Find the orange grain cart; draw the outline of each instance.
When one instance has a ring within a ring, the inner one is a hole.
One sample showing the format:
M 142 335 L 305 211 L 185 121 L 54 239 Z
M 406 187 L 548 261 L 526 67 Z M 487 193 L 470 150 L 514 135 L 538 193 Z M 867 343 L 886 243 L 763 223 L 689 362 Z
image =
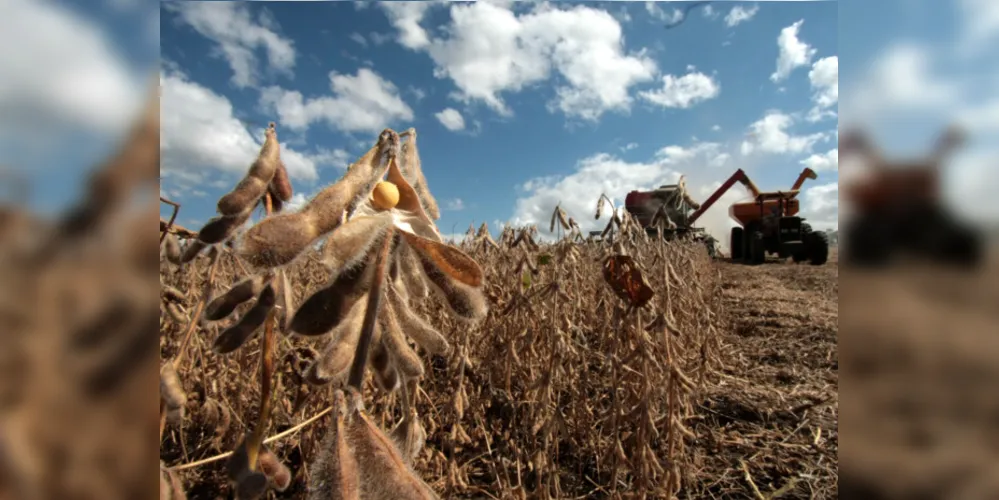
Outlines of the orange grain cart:
M 805 179 L 816 179 L 816 173 L 805 167 L 790 190 L 761 192 L 742 170 L 738 170 L 710 196 L 689 219 L 695 220 L 709 208 L 729 189 L 737 182 L 743 184 L 753 196 L 753 200 L 732 204 L 728 213 L 741 226 L 732 228 L 730 247 L 732 260 L 755 264 L 763 263 L 767 254 L 773 254 L 782 259 L 791 258 L 796 262 L 808 261 L 815 266 L 825 264 L 828 259 L 829 247 L 827 234 L 820 231 L 814 231 L 804 218 L 798 216 L 800 204 L 797 198 Z

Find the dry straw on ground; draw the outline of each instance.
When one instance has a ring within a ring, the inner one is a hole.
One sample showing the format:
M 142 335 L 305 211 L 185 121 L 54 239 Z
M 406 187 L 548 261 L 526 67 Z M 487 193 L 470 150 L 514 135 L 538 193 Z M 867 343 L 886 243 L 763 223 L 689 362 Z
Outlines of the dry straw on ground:
M 247 499 L 268 492 L 280 498 L 598 498 L 610 497 L 695 498 L 835 497 L 835 369 L 818 360 L 813 373 L 794 375 L 807 386 L 780 401 L 770 379 L 759 380 L 731 340 L 761 334 L 765 328 L 746 319 L 783 303 L 773 317 L 808 318 L 793 306 L 794 293 L 760 289 L 732 299 L 727 274 L 771 270 L 726 268 L 708 258 L 701 243 L 659 241 L 646 235 L 627 214 L 615 209 L 602 242 L 584 239 L 571 216 L 558 207 L 550 221 L 564 236 L 556 242 L 538 242 L 536 228 L 506 228 L 495 241 L 484 224 L 458 246 L 442 244 L 433 222 L 439 214 L 421 170 L 414 129 L 398 134 L 389 130 L 344 176 L 296 213 L 273 213 L 275 175 L 255 166 L 243 184 L 255 188 L 231 213 L 243 217 L 260 203 L 267 215 L 241 236 L 227 229 L 181 247 L 172 235 L 164 240 L 161 280 L 165 288 L 161 318 L 161 355 L 177 374 L 167 373 L 161 414 L 163 487 L 169 490 L 179 479 L 190 498 L 216 497 L 237 488 Z M 388 209 L 370 197 L 384 173 L 399 190 L 398 204 Z M 835 348 L 835 310 L 815 313 L 832 331 L 815 332 L 814 349 Z M 807 286 L 808 301 L 835 291 Z M 728 310 L 737 307 L 743 316 L 734 324 Z M 821 272 L 787 265 L 788 273 Z

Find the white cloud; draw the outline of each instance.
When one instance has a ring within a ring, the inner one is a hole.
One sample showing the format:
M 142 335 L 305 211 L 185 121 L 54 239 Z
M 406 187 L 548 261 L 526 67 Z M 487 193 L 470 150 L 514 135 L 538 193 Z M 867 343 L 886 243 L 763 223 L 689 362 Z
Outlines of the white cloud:
M 693 72 L 678 78 L 672 75 L 666 75 L 662 77 L 663 86 L 659 89 L 639 92 L 641 98 L 659 106 L 674 108 L 688 108 L 694 104 L 717 97 L 720 93 L 720 84 L 705 73 Z
M 447 108 L 434 115 L 441 124 L 450 131 L 457 131 L 465 128 L 465 121 L 461 114 L 456 110 L 452 108 Z
M 729 27 L 733 27 L 743 22 L 751 20 L 759 10 L 759 6 L 755 5 L 748 9 L 740 5 L 735 5 L 724 18 L 725 24 Z
M 923 46 L 911 43 L 899 42 L 888 47 L 877 54 L 870 65 L 870 70 L 855 81 L 859 83 L 848 89 L 846 100 L 839 106 L 845 109 L 843 114 L 850 120 L 865 121 L 872 117 L 888 113 L 945 112 L 957 105 L 961 98 L 962 87 L 956 79 L 946 77 L 934 72 L 933 59 L 939 57 L 934 51 Z
M 987 49 L 996 47 L 994 41 L 999 40 L 999 4 L 993 0 L 960 0 L 957 5 L 963 16 L 963 28 L 960 33 L 958 51 L 961 55 L 968 56 L 976 55 Z
M 818 60 L 813 65 L 808 75 L 813 94 L 814 107 L 809 112 L 807 121 L 816 122 L 826 118 L 836 117 L 836 113 L 828 109 L 838 104 L 838 56 L 830 56 Z
M 750 125 L 749 138 L 742 143 L 741 148 L 742 155 L 746 155 L 756 151 L 779 154 L 799 154 L 811 151 L 815 143 L 827 137 L 826 134 L 818 133 L 801 136 L 791 135 L 787 130 L 795 121 L 792 116 L 780 112 L 772 111 L 759 120 Z
M 696 198 L 700 186 L 710 185 L 716 175 L 728 175 L 729 171 L 705 170 L 703 165 L 727 159 L 727 155 L 718 143 L 695 143 L 687 147 L 672 145 L 661 148 L 652 159 L 644 162 L 628 162 L 613 155 L 604 153 L 593 155 L 578 162 L 573 172 L 567 175 L 533 178 L 517 186 L 520 194 L 509 222 L 514 225 L 537 224 L 542 234 L 547 234 L 547 223 L 555 206 L 560 203 L 563 209 L 578 222 L 583 233 L 603 229 L 607 222 L 607 211 L 600 221 L 592 218 L 598 198 L 602 193 L 614 200 L 615 205 L 621 207 L 625 196 L 632 190 L 645 190 L 676 182 L 682 172 L 687 174 L 686 183 Z M 698 224 L 716 235 L 728 235 L 727 211 L 719 207 L 708 211 Z M 725 200 L 739 199 L 746 196 L 742 190 L 734 189 L 716 206 L 721 207 Z M 701 201 L 708 195 L 709 191 L 702 194 Z
M 454 211 L 460 211 L 465 209 L 466 207 L 462 199 L 458 198 L 446 201 L 445 210 Z
M 622 152 L 624 152 L 632 150 L 638 147 L 638 143 L 632 142 L 631 142 L 620 148 Z
M 810 168 L 816 172 L 827 171 L 834 171 L 838 170 L 838 149 L 831 149 L 825 153 L 812 155 L 800 162 L 803 165 Z
M 521 91 L 549 80 L 557 73 L 560 77 L 548 110 L 559 111 L 572 118 L 595 120 L 608 111 L 628 112 L 632 101 L 629 91 L 634 85 L 651 80 L 656 72 L 655 62 L 642 52 L 626 54 L 620 22 L 607 12 L 582 5 L 564 7 L 546 3 L 535 5 L 529 13 L 515 14 L 510 6 L 489 2 L 450 5 L 450 23 L 444 27 L 442 38 L 432 38 L 420 25 L 426 12 L 426 4 L 390 2 L 379 3 L 386 10 L 403 46 L 427 52 L 435 63 L 434 75 L 439 78 L 450 78 L 458 90 L 452 95 L 463 102 L 482 102 L 501 115 L 508 116 L 513 114 L 501 94 Z
M 720 126 L 716 124 L 717 125 L 713 125 L 711 129 L 712 131 L 716 131 L 716 132 L 721 130 L 721 128 Z
M 782 29 L 777 39 L 779 51 L 775 72 L 771 74 L 770 79 L 775 83 L 785 80 L 794 69 L 810 64 L 817 51 L 808 44 L 798 39 L 799 31 L 804 21 L 800 20 Z
M 0 105 L 4 124 L 0 126 L 0 139 L 16 145 L 22 141 L 37 141 L 40 136 L 50 137 L 67 130 L 87 130 L 110 135 L 122 133 L 130 124 L 146 96 L 149 74 L 139 74 L 132 68 L 102 27 L 76 14 L 72 10 L 57 3 L 23 1 L 7 2 L 4 13 L 0 20 L 0 29 L 9 39 L 0 50 Z
M 255 53 L 259 49 L 265 49 L 270 70 L 290 77 L 295 66 L 296 54 L 294 45 L 291 40 L 276 33 L 277 24 L 264 10 L 255 22 L 246 3 L 232 2 L 168 2 L 163 4 L 167 10 L 177 13 L 180 19 L 202 35 L 218 44 L 217 53 L 227 60 L 233 72 L 232 83 L 241 89 L 256 85 L 258 81 L 259 66 Z
M 416 50 L 425 48 L 430 42 L 429 36 L 420 24 L 427 10 L 433 5 L 429 2 L 385 2 L 378 4 L 386 13 L 392 25 L 398 32 L 397 41 L 405 47 Z
M 839 184 L 834 182 L 807 188 L 800 196 L 801 203 L 799 215 L 807 219 L 808 223 L 816 230 L 825 230 L 837 228 L 839 215 L 838 190 Z
M 224 173 L 240 175 L 244 174 L 258 153 L 263 140 L 263 128 L 252 133 L 233 115 L 233 106 L 227 98 L 216 94 L 209 89 L 189 80 L 183 74 L 161 74 L 161 171 L 165 177 L 172 177 L 189 182 L 200 182 L 205 176 L 206 171 L 214 170 Z M 318 178 L 317 163 L 326 163 L 330 159 L 322 155 L 315 157 L 301 153 L 282 144 L 281 156 L 293 180 L 313 181 Z
M 387 127 L 401 128 L 404 123 L 414 120 L 413 110 L 401 99 L 397 87 L 369 68 L 361 68 L 354 76 L 330 72 L 332 95 L 306 99 L 300 92 L 273 86 L 261 90 L 260 103 L 264 108 L 276 112 L 282 125 L 296 131 L 306 130 L 313 122 L 324 121 L 331 127 L 347 132 L 370 132 L 377 133 Z
M 354 32 L 350 34 L 350 39 L 362 46 L 367 47 L 368 43 L 364 36 L 361 33 Z

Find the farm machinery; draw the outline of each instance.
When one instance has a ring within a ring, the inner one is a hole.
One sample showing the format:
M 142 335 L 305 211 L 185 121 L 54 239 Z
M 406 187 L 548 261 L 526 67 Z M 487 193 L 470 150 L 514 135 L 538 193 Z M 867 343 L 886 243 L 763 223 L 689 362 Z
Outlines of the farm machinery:
M 730 251 L 732 260 L 753 264 L 763 263 L 768 253 L 778 255 L 782 260 L 790 257 L 796 262 L 808 261 L 813 265 L 821 265 L 827 262 L 829 250 L 828 236 L 822 231 L 814 231 L 804 218 L 798 216 L 799 204 L 797 196 L 802 185 L 806 179 L 816 179 L 815 171 L 805 167 L 790 190 L 761 192 L 740 168 L 727 180 L 689 217 L 694 221 L 709 208 L 737 182 L 743 184 L 753 196 L 753 200 L 732 204 L 728 214 L 741 225 L 731 229 Z
M 980 232 L 962 222 L 944 206 L 940 199 L 940 168 L 946 156 L 963 141 L 963 133 L 955 128 L 950 128 L 941 135 L 934 150 L 923 159 L 903 160 L 889 160 L 859 131 L 846 132 L 839 144 L 841 154 L 858 154 L 868 161 L 868 175 L 861 180 L 846 184 L 841 188 L 855 215 L 848 223 L 844 243 L 844 261 L 854 265 L 875 266 L 885 264 L 897 254 L 902 253 L 923 257 L 941 263 L 973 266 L 982 260 L 984 241 Z
M 686 239 L 703 243 L 707 249 L 708 255 L 714 258 L 717 252 L 717 241 L 702 228 L 691 227 L 700 215 L 692 216 L 691 212 L 699 209 L 701 205 L 691 198 L 686 189 L 683 177 L 676 184 L 664 185 L 650 191 L 630 191 L 625 198 L 625 208 L 638 222 L 651 237 L 661 234 L 665 240 Z

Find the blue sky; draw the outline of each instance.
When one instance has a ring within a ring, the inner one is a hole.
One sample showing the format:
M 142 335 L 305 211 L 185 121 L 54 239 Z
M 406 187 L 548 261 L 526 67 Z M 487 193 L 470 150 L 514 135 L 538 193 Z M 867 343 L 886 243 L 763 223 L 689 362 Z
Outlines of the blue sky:
M 830 2 L 748 3 L 720 2 L 692 10 L 680 26 L 664 29 L 679 4 L 634 2 L 519 4 L 501 2 L 470 4 L 258 2 L 241 5 L 178 3 L 161 8 L 163 158 L 161 192 L 184 204 L 179 222 L 196 226 L 213 215 L 215 200 L 236 182 L 251 162 L 267 121 L 276 121 L 296 190 L 306 198 L 341 175 L 346 164 L 367 149 L 382 128 L 417 128 L 425 175 L 443 210 L 438 224 L 442 233 L 463 232 L 469 224 L 536 223 L 543 226 L 558 202 L 588 230 L 604 224 L 591 218 L 601 191 L 619 203 L 628 191 L 673 182 L 680 173 L 700 200 L 737 168 L 746 169 L 761 188 L 786 188 L 809 160 L 821 174 L 804 195 L 805 213 L 823 228 L 836 225 L 835 185 L 837 6 Z M 719 234 L 729 227 L 726 204 L 745 195 L 737 187 L 701 220 Z M 826 85 L 809 75 L 823 59 Z M 783 56 L 785 73 L 773 77 Z

